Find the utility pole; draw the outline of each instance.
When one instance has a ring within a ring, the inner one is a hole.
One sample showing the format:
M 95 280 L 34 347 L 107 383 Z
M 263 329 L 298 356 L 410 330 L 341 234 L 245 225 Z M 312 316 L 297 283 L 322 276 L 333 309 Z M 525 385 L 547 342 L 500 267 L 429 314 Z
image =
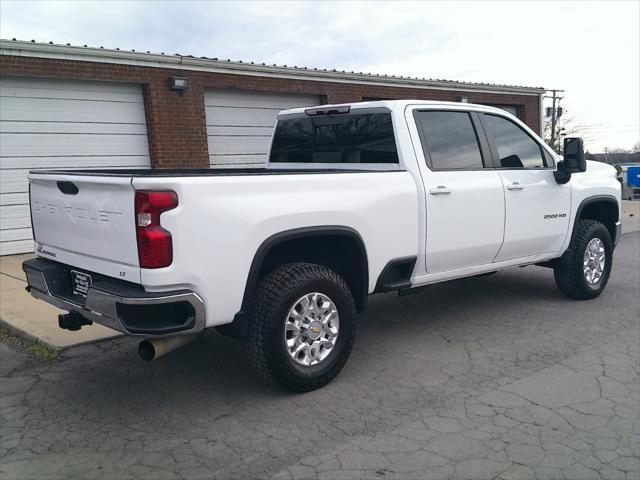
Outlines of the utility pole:
M 560 106 L 560 101 L 564 98 L 558 94 L 562 92 L 563 94 L 564 90 L 555 89 L 547 91 L 553 95 L 549 96 L 545 96 L 545 98 L 552 98 L 552 107 L 546 109 L 546 116 L 551 118 L 551 122 L 550 143 L 552 148 L 557 151 L 556 145 L 557 125 L 558 119 L 562 114 L 562 109 Z

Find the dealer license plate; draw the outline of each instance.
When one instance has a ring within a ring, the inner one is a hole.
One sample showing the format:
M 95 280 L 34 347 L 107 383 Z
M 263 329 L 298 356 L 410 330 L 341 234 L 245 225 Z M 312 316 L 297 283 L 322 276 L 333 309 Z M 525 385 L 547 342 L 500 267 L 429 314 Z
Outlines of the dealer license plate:
M 91 276 L 85 273 L 71 270 L 71 277 L 72 281 L 73 293 L 76 294 L 81 295 L 86 297 L 89 288 L 92 284 L 92 280 Z

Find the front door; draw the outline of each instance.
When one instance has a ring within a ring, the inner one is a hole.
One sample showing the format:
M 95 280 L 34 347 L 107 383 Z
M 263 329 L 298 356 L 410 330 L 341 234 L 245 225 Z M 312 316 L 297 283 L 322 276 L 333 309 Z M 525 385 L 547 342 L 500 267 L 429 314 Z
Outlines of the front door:
M 424 177 L 426 197 L 426 268 L 428 273 L 447 272 L 491 263 L 500 249 L 503 239 L 505 211 L 503 186 L 498 170 L 485 168 L 477 130 L 478 124 L 470 112 L 460 111 L 425 110 L 416 112 L 415 116 L 427 165 L 429 170 Z
M 483 122 L 498 165 L 498 169 L 505 189 L 506 214 L 504 243 L 495 260 L 500 261 L 559 251 L 567 235 L 570 217 L 571 189 L 569 184 L 560 185 L 555 181 L 553 173 L 554 169 L 553 159 L 534 138 L 512 120 L 498 115 L 483 114 Z

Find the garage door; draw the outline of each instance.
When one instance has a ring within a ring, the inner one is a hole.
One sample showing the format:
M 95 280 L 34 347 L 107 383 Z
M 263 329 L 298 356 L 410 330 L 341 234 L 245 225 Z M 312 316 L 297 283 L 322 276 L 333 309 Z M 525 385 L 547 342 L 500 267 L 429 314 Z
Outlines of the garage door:
M 206 121 L 208 137 L 209 159 L 211 167 L 258 165 L 264 164 L 273 128 L 278 112 L 283 109 L 319 105 L 320 101 L 319 96 L 221 90 L 207 90 L 205 94 Z
M 145 114 L 141 86 L 102 82 L 73 82 L 59 80 L 12 78 L 2 77 L 0 84 L 0 255 L 28 252 L 33 250 L 28 201 L 27 173 L 30 169 L 53 168 L 65 168 L 146 167 L 150 166 Z

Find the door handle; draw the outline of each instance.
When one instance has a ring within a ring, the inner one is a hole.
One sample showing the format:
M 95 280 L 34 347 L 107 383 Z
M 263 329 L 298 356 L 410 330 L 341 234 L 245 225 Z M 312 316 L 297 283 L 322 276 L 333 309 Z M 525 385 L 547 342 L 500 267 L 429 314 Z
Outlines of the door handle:
M 447 195 L 451 193 L 451 189 L 445 186 L 441 185 L 435 188 L 431 188 L 428 192 L 432 195 Z
M 511 184 L 507 185 L 507 189 L 510 190 L 523 190 L 524 188 L 525 187 L 518 182 L 514 182 Z

